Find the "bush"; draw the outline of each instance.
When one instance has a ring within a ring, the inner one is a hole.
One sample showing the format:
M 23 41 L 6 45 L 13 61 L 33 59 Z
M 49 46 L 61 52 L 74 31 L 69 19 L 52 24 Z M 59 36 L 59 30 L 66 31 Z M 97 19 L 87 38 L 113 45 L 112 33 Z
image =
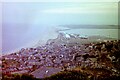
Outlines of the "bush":
M 13 74 L 12 76 L 8 77 L 7 75 L 3 75 L 2 80 L 38 80 L 38 79 L 33 77 L 32 75 L 26 74 L 20 74 L 22 75 L 18 74 Z
M 51 76 L 43 79 L 44 80 L 74 80 L 72 79 L 77 80 L 88 80 L 87 75 L 82 73 L 78 71 L 63 71 L 65 72 L 61 72 L 57 74 Z

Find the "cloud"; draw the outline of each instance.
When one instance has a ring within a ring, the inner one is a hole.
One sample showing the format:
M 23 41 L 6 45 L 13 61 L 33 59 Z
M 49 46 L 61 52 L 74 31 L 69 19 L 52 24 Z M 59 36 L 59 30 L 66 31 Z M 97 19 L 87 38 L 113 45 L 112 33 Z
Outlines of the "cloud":
M 88 13 L 86 14 L 90 13 L 88 14 L 93 13 L 116 13 L 117 9 L 117 6 L 111 6 L 113 7 L 109 6 L 91 6 L 93 7 L 89 6 L 86 7 L 82 6 L 78 7 L 80 6 L 76 7 L 73 7 L 61 8 L 48 9 L 41 11 L 44 13 L 52 13 L 65 14 L 84 14 Z

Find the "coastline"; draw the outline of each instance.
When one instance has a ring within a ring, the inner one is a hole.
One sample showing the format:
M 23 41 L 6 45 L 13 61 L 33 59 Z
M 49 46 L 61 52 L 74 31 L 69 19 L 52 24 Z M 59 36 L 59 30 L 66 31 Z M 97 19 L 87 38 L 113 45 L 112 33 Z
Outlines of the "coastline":
M 52 31 L 48 32 L 45 32 L 47 33 L 43 36 L 42 34 L 42 37 L 37 37 L 36 39 L 29 41 L 28 42 L 28 43 L 23 46 L 18 48 L 14 50 L 8 51 L 9 52 L 5 51 L 5 52 L 1 54 L 3 55 L 10 54 L 15 52 L 19 52 L 18 51 L 22 49 L 20 48 L 27 48 L 36 47 L 41 45 L 45 45 L 48 40 L 51 39 L 56 39 L 59 33 L 68 34 L 78 34 L 82 37 L 87 37 L 96 36 L 97 37 L 98 36 L 99 37 L 101 32 L 99 32 L 99 35 L 93 34 L 95 33 L 94 30 L 96 29 L 93 29 L 93 31 L 92 35 L 91 33 L 91 31 L 89 35 L 87 32 L 84 31 L 87 31 L 88 28 L 90 30 L 88 31 L 92 30 L 92 28 L 88 27 L 89 26 L 85 27 L 80 27 L 80 25 L 74 28 L 72 27 L 74 26 L 65 25 L 67 26 L 54 26 L 50 28 L 55 28 L 54 31 L 53 29 L 51 34 L 50 32 Z M 116 34 L 114 29 L 114 31 L 112 31 L 114 28 L 112 30 L 110 26 L 111 32 L 112 32 L 114 33 L 111 37 L 109 34 L 110 32 L 108 33 L 107 33 L 108 38 L 112 37 L 116 37 L 114 35 L 118 36 L 116 35 L 117 31 Z M 110 30 L 106 28 L 105 30 L 108 31 L 106 30 Z M 102 30 L 102 28 L 99 30 L 98 31 Z M 96 26 L 92 27 L 94 28 Z M 102 34 L 105 35 L 106 35 L 106 34 Z M 117 41 L 117 38 L 116 39 Z

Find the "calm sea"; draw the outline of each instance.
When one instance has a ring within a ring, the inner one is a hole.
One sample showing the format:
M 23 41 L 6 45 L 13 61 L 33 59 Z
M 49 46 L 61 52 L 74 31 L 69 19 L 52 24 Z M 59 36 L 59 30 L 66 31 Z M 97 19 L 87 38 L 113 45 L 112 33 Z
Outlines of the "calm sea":
M 86 36 L 84 37 L 91 36 L 95 36 L 93 35 L 98 36 L 96 35 L 100 36 L 104 36 L 106 37 L 118 39 L 118 29 L 116 28 L 85 28 L 77 27 L 71 26 L 73 27 L 67 26 L 68 27 L 64 26 L 59 26 L 55 27 L 57 26 L 47 27 L 49 26 L 45 27 L 40 27 L 40 26 L 38 27 L 33 27 L 25 29 L 19 28 L 15 28 L 15 27 L 8 29 L 7 27 L 3 29 L 3 47 L 2 52 L 3 54 L 8 53 L 15 52 L 21 49 L 21 48 L 34 47 L 36 45 L 45 44 L 48 39 L 53 39 L 57 37 L 58 33 L 58 31 L 62 33 L 73 34 L 80 34 L 80 36 Z M 36 43 L 40 42 L 39 43 L 39 44 Z

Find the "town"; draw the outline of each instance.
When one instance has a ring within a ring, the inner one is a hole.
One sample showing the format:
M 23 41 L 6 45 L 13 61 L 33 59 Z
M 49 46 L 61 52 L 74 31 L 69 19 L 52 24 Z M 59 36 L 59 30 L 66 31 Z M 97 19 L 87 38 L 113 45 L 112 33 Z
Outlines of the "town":
M 2 74 L 6 75 L 15 74 L 23 74 L 25 73 L 30 74 L 37 78 L 44 78 L 52 75 L 62 71 L 70 70 L 74 70 L 76 69 L 84 71 L 84 69 L 88 69 L 88 72 L 89 74 L 94 75 L 100 76 L 103 75 L 111 76 L 112 75 L 120 75 L 120 40 L 102 40 L 98 39 L 95 41 L 91 40 L 90 42 L 90 38 L 83 37 L 79 37 L 79 35 L 67 35 L 60 33 L 56 39 L 50 39 L 45 45 L 34 47 L 36 48 L 23 48 L 17 52 L 2 56 L 0 59 L 2 64 L 1 64 L 0 68 L 2 72 Z M 89 72 L 89 71 L 93 69 L 105 69 L 106 71 L 102 70 L 94 74 L 91 72 Z

